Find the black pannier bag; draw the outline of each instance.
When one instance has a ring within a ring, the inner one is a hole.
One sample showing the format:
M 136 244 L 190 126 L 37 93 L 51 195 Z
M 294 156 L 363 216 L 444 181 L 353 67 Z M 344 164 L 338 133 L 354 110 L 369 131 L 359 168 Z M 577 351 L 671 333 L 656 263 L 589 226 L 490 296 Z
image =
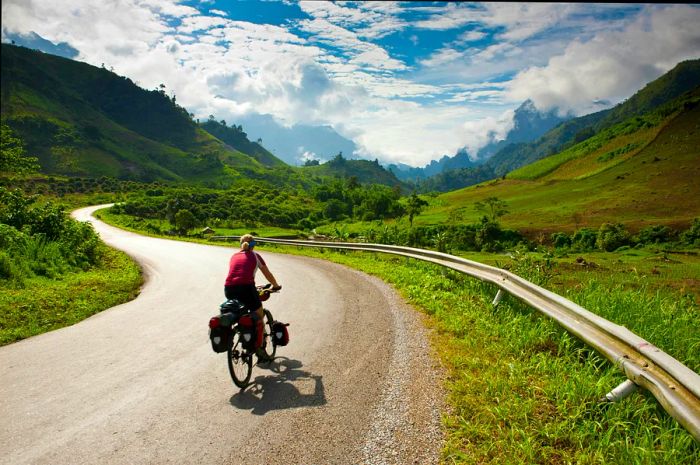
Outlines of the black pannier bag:
M 217 315 L 211 318 L 209 322 L 209 336 L 213 351 L 217 353 L 227 352 L 232 339 L 232 329 L 231 324 L 226 320 L 232 321 L 231 314 L 226 314 L 224 315 Z
M 279 321 L 274 321 L 272 327 L 272 338 L 274 346 L 286 346 L 289 341 L 289 336 L 287 327 L 290 325 L 286 324 Z
M 220 313 L 222 314 L 231 313 L 236 319 L 242 315 L 245 311 L 245 307 L 239 301 L 234 299 L 231 299 L 224 302 L 220 305 Z

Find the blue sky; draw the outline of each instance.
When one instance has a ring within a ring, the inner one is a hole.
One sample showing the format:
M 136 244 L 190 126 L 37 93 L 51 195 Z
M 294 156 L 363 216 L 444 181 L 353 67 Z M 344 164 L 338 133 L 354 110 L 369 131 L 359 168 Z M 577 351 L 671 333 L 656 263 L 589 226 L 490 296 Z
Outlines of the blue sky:
M 74 50 L 77 60 L 109 67 L 149 89 L 162 83 L 189 110 L 202 119 L 212 114 L 231 123 L 251 113 L 270 114 L 281 124 L 328 125 L 357 144 L 358 156 L 419 166 L 465 147 L 472 153 L 494 138 L 504 137 L 512 125 L 513 110 L 529 98 L 542 110 L 557 108 L 561 113 L 586 114 L 621 101 L 683 60 L 700 57 L 700 11 L 699 5 L 561 3 L 323 2 L 172 0 L 2 0 L 2 40 L 21 42 L 35 34 L 63 49 Z M 302 156 L 323 158 L 323 154 L 306 153 Z

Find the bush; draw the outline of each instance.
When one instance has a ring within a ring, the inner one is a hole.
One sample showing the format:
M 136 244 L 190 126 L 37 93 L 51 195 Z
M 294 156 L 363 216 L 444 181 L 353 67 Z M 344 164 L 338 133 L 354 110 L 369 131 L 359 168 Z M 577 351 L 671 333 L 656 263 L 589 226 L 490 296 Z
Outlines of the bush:
M 551 235 L 551 239 L 555 248 L 567 248 L 571 246 L 572 242 L 570 237 L 566 233 L 558 232 Z
M 27 236 L 16 228 L 6 224 L 0 223 L 0 249 L 10 252 L 17 253 L 21 253 L 26 246 Z
M 645 228 L 640 231 L 637 236 L 637 242 L 644 244 L 656 244 L 669 242 L 671 238 L 671 229 L 667 226 L 660 225 L 656 225 Z
M 0 275 L 20 286 L 24 278 L 36 275 L 55 278 L 71 270 L 86 269 L 98 263 L 100 256 L 100 243 L 97 235 L 90 224 L 74 221 L 68 218 L 62 206 L 48 203 L 39 206 L 33 205 L 36 200 L 36 196 L 28 196 L 19 190 L 10 191 L 0 187 L 0 198 L 3 202 L 0 206 L 0 247 L 3 251 L 3 255 L 0 259 Z
M 682 232 L 681 239 L 684 244 L 694 246 L 700 246 L 700 218 L 695 218 L 690 228 L 683 233 Z
M 593 249 L 596 244 L 597 234 L 594 230 L 587 228 L 581 228 L 575 232 L 571 240 L 571 247 L 579 251 L 588 251 Z
M 619 223 L 615 224 L 609 223 L 603 223 L 600 228 L 596 240 L 596 246 L 600 249 L 606 251 L 613 251 L 625 245 L 629 245 L 630 236 L 623 225 Z
M 465 225 L 461 226 L 456 226 L 451 229 L 451 242 L 452 246 L 460 250 L 466 251 L 477 250 L 476 237 L 476 233 L 477 229 L 476 225 Z

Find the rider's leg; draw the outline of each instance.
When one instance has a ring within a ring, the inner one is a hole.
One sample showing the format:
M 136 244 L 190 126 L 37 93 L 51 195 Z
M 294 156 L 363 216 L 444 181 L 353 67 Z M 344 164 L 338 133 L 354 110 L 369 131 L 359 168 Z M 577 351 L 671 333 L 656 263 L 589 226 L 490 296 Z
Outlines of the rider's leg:
M 257 318 L 257 322 L 256 333 L 258 337 L 262 337 L 261 335 L 264 334 L 264 311 L 261 305 L 256 311 Z M 259 361 L 268 361 L 270 360 L 265 351 L 264 344 L 265 340 L 263 336 L 262 344 L 258 348 L 256 352 L 258 357 Z

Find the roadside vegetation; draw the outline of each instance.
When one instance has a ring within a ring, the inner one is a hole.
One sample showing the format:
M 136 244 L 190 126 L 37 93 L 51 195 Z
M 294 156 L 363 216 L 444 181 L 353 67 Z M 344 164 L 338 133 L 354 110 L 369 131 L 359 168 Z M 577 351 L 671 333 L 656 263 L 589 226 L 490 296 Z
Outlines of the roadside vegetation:
M 21 189 L 0 186 L 0 346 L 51 330 L 70 325 L 102 310 L 132 299 L 137 293 L 142 281 L 139 267 L 124 254 L 107 248 L 99 239 L 90 224 L 75 221 L 69 218 L 64 205 L 38 195 L 29 195 Z M 13 136 L 7 127 L 2 126 L 2 157 L 0 161 L 0 173 L 10 178 L 23 176 L 36 170 L 36 158 L 25 156 L 21 141 Z
M 605 359 L 532 309 L 508 296 L 495 308 L 490 304 L 497 290 L 494 286 L 426 263 L 383 255 L 355 252 L 332 252 L 266 245 L 269 249 L 318 257 L 347 265 L 377 276 L 390 283 L 411 303 L 430 316 L 430 324 L 435 330 L 433 343 L 448 374 L 447 386 L 450 409 L 443 419 L 447 434 L 442 459 L 443 463 L 536 463 L 619 464 L 696 463 L 700 448 L 688 433 L 664 412 L 652 396 L 641 391 L 617 404 L 602 405 L 597 401 L 626 378 Z M 541 256 L 530 253 L 516 253 L 499 261 L 517 274 L 563 295 L 590 310 L 631 329 L 697 371 L 700 366 L 700 322 L 695 297 L 675 290 L 661 290 L 652 285 L 654 275 L 629 277 L 627 266 L 621 265 L 601 276 L 591 269 L 579 272 L 577 286 L 570 287 L 567 269 Z M 694 256 L 690 264 L 696 277 L 700 264 Z

